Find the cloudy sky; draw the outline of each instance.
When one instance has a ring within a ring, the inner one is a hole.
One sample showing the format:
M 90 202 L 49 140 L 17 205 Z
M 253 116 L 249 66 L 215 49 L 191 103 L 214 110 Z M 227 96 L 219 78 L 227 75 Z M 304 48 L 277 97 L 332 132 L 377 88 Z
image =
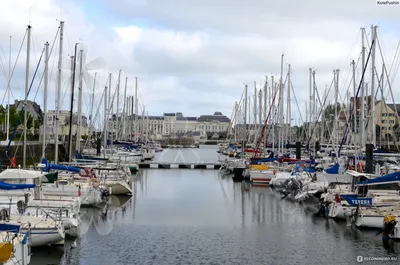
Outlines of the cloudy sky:
M 305 114 L 305 106 L 308 95 L 308 70 L 311 66 L 316 72 L 316 82 L 320 95 L 333 79 L 333 69 L 340 69 L 340 92 L 342 101 L 351 82 L 351 59 L 358 60 L 361 48 L 360 28 L 366 26 L 369 40 L 370 24 L 379 25 L 378 32 L 384 58 L 389 71 L 400 37 L 400 6 L 389 6 L 377 5 L 376 0 L 330 1 L 304 0 L 300 1 L 240 0 L 196 1 L 186 0 L 68 0 L 3 0 L 0 12 L 0 92 L 2 103 L 6 103 L 5 90 L 7 86 L 9 42 L 12 35 L 12 64 L 15 68 L 11 84 L 11 100 L 23 98 L 25 85 L 26 43 L 24 43 L 18 61 L 16 61 L 28 23 L 32 26 L 30 81 L 36 67 L 45 42 L 53 44 L 60 20 L 65 21 L 63 59 L 62 103 L 64 109 L 68 108 L 70 99 L 70 76 L 68 56 L 73 55 L 75 42 L 84 43 L 86 48 L 86 63 L 95 60 L 90 66 L 99 69 L 88 72 L 92 75 L 98 71 L 96 87 L 96 106 L 100 101 L 108 74 L 112 73 L 112 89 L 115 89 L 119 69 L 121 69 L 121 94 L 123 90 L 125 78 L 128 77 L 128 95 L 134 95 L 134 80 L 137 75 L 139 82 L 139 101 L 151 115 L 160 115 L 165 112 L 182 112 L 186 116 L 197 116 L 220 111 L 230 117 L 235 102 L 240 100 L 245 83 L 248 83 L 252 95 L 254 80 L 260 89 L 266 77 L 275 76 L 275 80 L 279 79 L 281 54 L 284 53 L 284 76 L 287 72 L 287 65 L 291 64 L 291 77 L 300 112 L 292 98 L 292 116 L 298 119 L 301 113 Z M 57 61 L 59 42 L 55 41 L 49 64 L 50 80 L 48 103 L 49 109 L 54 109 L 55 99 Z M 39 82 L 43 74 L 43 65 L 40 66 L 29 98 L 43 105 L 43 84 Z M 83 86 L 84 96 L 83 112 L 89 112 L 89 93 L 93 84 Z M 376 66 L 380 72 L 382 59 L 378 48 Z M 391 77 L 394 81 L 393 88 L 399 84 L 393 74 L 398 67 L 393 67 Z M 357 81 L 361 77 L 357 69 Z M 328 98 L 333 99 L 333 90 Z M 372 80 L 369 74 L 366 81 Z

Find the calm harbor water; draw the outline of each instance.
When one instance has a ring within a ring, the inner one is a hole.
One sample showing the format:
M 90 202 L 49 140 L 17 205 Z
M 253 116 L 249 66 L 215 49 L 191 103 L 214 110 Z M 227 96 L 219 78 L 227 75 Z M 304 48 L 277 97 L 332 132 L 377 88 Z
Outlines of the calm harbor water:
M 400 244 L 394 244 L 391 251 L 386 250 L 379 236 L 374 236 L 377 231 L 365 231 L 350 227 L 344 223 L 314 216 L 290 202 L 281 200 L 279 195 L 268 188 L 256 188 L 244 183 L 233 183 L 230 176 L 221 176 L 217 170 L 169 169 L 146 169 L 133 178 L 133 187 L 134 193 L 132 197 L 118 197 L 112 196 L 107 211 L 96 209 L 82 209 L 82 236 L 76 240 L 76 247 L 72 248 L 68 245 L 61 249 L 55 248 L 33 249 L 32 264 L 103 264 L 107 265 L 120 264 L 285 264 L 357 264 L 357 256 L 380 258 L 387 257 L 398 257 L 398 261 L 364 261 L 370 264 L 397 264 L 400 259 Z M 156 160 L 164 162 L 211 162 L 218 158 L 214 147 L 202 147 L 198 149 L 171 149 L 157 154 Z

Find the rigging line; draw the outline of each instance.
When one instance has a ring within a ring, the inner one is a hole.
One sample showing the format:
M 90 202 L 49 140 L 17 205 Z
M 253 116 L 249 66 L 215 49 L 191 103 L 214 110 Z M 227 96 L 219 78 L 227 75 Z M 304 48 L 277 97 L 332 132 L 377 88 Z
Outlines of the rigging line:
M 371 56 L 372 51 L 375 40 L 373 40 L 371 44 L 371 49 L 370 47 L 369 53 L 367 58 L 366 63 L 363 67 L 364 67 L 357 91 L 355 98 L 357 98 L 360 91 L 361 86 L 364 80 L 364 78 L 367 68 L 369 60 Z M 342 146 L 344 142 L 347 137 L 350 119 L 352 118 L 353 114 L 353 110 L 351 107 L 351 114 L 349 118 L 349 122 L 346 124 L 346 128 L 339 147 L 337 156 L 339 159 L 340 155 L 340 152 L 342 148 Z M 350 106 L 353 107 L 357 107 L 355 106 Z
M 7 83 L 8 83 L 8 75 L 5 69 L 5 68 L 2 58 L 1 53 L 0 56 L 0 62 L 2 67 L 1 68 L 3 71 L 4 78 Z M 0 48 L 3 53 L 4 53 L 2 45 L 0 43 Z M 3 55 L 5 59 L 8 56 Z
M 25 34 L 21 43 L 21 45 L 18 53 L 17 56 L 16 60 L 14 64 L 13 69 L 10 75 L 10 80 L 12 79 L 17 63 L 21 52 L 27 35 L 28 29 L 26 29 Z M 14 96 L 11 89 L 10 88 L 11 95 L 14 99 Z M 3 102 L 4 102 L 6 94 L 5 96 L 4 94 Z
M 50 60 L 52 53 L 54 47 L 57 40 L 57 35 L 58 37 L 59 28 L 58 30 L 51 46 L 50 52 L 49 53 L 49 57 L 48 59 Z M 33 100 L 35 101 L 39 90 L 39 88 L 44 78 L 44 71 L 41 77 L 40 81 L 38 85 L 38 88 L 35 95 Z M 54 68 L 54 64 L 55 60 L 53 60 L 53 66 Z
M 0 169 L 3 164 L 6 157 L 8 151 L 10 147 L 11 142 L 13 139 L 15 135 L 16 130 L 20 121 L 21 121 L 22 117 L 22 112 L 23 114 L 25 108 L 24 104 L 19 113 L 18 119 L 15 125 L 9 140 L 7 147 L 5 151 L 2 159 L 0 165 Z M 27 98 L 29 94 L 34 81 L 42 59 L 45 49 L 43 49 L 43 50 L 36 68 L 29 87 L 27 93 Z M 17 145 L 14 155 L 15 156 L 17 152 L 19 145 Z M 21 140 L 22 136 L 21 138 L 20 136 L 20 142 Z M 26 128 L 23 129 L 26 130 Z
M 97 109 L 92 122 L 92 126 L 94 126 L 95 122 L 97 121 L 97 117 L 100 116 L 100 108 L 102 107 L 103 97 L 104 99 L 105 90 L 103 90 L 102 96 L 101 96 L 99 104 L 97 105 Z M 89 135 L 85 142 L 84 147 L 85 148 L 87 147 L 90 141 L 91 137 L 91 135 Z M 102 138 L 103 134 L 104 131 L 103 130 L 100 134 L 100 138 Z
M 329 92 L 331 89 L 333 85 L 335 77 L 334 77 L 331 82 L 331 84 L 327 94 L 326 93 L 326 97 L 324 99 L 324 106 L 325 106 L 327 98 L 328 98 Z M 312 133 L 311 134 L 308 138 L 307 143 L 307 145 L 309 145 L 313 134 L 316 129 L 314 125 L 311 130 Z M 322 114 L 324 110 L 322 108 L 319 112 L 319 113 L 317 117 L 317 121 L 321 115 Z M 335 107 L 336 109 L 336 106 Z M 311 124 L 311 121 L 310 122 Z
M 70 49 L 70 52 L 72 55 L 73 51 L 69 37 L 69 36 L 66 29 L 64 27 L 64 32 L 65 32 L 68 44 Z
M 393 83 L 398 71 L 399 67 L 399 65 L 398 65 L 392 78 L 390 82 L 389 79 L 390 81 L 391 68 L 388 75 L 387 70 L 386 64 L 384 64 L 384 70 L 386 74 L 385 77 L 387 85 L 388 83 L 389 88 L 388 92 L 386 95 L 386 97 L 388 97 L 390 92 L 392 98 L 394 103 L 395 103 L 394 98 L 392 92 L 391 84 Z M 379 38 L 377 38 L 377 41 L 381 57 L 383 62 L 384 62 L 384 60 L 380 44 Z M 400 40 L 399 42 L 396 51 L 397 54 L 400 44 Z M 400 56 L 397 56 L 398 60 L 400 64 Z M 392 63 L 393 66 L 394 61 L 396 61 L 396 57 L 395 57 Z M 397 113 L 397 110 L 396 111 Z

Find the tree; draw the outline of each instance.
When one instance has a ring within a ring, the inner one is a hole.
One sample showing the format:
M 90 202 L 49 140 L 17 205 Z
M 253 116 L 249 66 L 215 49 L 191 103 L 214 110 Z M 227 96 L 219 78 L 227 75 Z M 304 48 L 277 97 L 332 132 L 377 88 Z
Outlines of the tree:
M 328 137 L 330 132 L 332 132 L 334 126 L 335 118 L 335 104 L 330 104 L 326 106 L 323 113 L 323 121 L 325 121 L 325 124 L 324 137 Z M 345 105 L 343 104 L 337 103 L 336 106 L 337 113 L 340 117 L 340 111 L 345 108 Z

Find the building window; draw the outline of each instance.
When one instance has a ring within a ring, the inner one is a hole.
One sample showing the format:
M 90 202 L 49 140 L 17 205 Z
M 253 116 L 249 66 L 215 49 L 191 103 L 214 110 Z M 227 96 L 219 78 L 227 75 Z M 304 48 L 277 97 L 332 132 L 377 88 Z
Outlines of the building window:
M 381 122 L 382 123 L 386 123 L 386 120 L 382 119 Z

